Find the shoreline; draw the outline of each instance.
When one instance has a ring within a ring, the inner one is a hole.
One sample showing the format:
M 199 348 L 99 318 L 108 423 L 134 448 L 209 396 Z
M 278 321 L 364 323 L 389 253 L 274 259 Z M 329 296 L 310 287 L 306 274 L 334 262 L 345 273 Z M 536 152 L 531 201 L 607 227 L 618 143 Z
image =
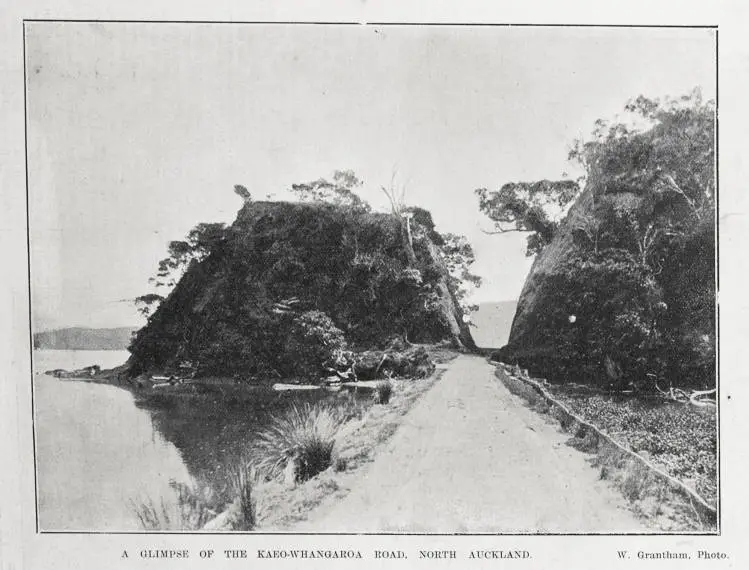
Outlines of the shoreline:
M 256 501 L 257 522 L 252 531 L 271 532 L 284 532 L 307 520 L 311 514 L 342 499 L 354 489 L 362 473 L 377 457 L 379 453 L 395 433 L 406 415 L 413 407 L 440 379 L 447 368 L 447 364 L 460 354 L 455 351 L 434 356 L 438 367 L 433 374 L 424 379 L 393 379 L 394 391 L 388 404 L 372 404 L 360 419 L 352 420 L 344 424 L 336 440 L 335 459 L 329 468 L 303 483 L 286 483 L 278 479 L 259 482 L 254 485 L 252 491 Z M 239 517 L 239 505 L 236 499 L 227 509 L 205 525 L 202 530 L 237 532 L 246 532 L 246 529 L 236 528 Z
M 403 418 L 424 393 L 429 391 L 443 374 L 449 362 L 459 355 L 459 351 L 452 349 L 430 345 L 426 347 L 435 366 L 434 372 L 426 378 L 397 377 L 389 380 L 393 387 L 392 395 L 386 404 L 370 403 L 380 381 L 364 380 L 357 382 L 345 382 L 329 391 L 332 398 L 336 392 L 358 393 L 366 402 L 359 417 L 352 418 L 342 426 L 336 438 L 334 459 L 330 467 L 307 481 L 291 484 L 278 479 L 261 481 L 256 480 L 252 486 L 252 494 L 257 503 L 257 524 L 250 529 L 242 527 L 237 495 L 233 494 L 218 514 L 199 527 L 191 530 L 246 531 L 283 530 L 302 521 L 315 509 L 329 502 L 337 501 L 353 489 L 362 470 L 374 460 L 379 450 L 396 431 Z M 232 406 L 242 405 L 257 399 L 259 392 L 285 393 L 284 389 L 274 391 L 273 382 L 238 382 L 232 377 L 209 377 L 190 379 L 178 384 L 153 389 L 151 384 L 137 384 L 137 377 L 128 377 L 129 362 L 111 369 L 99 370 L 92 374 L 85 373 L 91 366 L 57 375 L 55 370 L 42 373 L 64 382 L 78 382 L 107 385 L 126 390 L 132 394 L 137 407 L 179 411 L 208 405 L 211 410 L 232 400 Z M 319 384 L 316 391 L 328 393 L 328 387 Z

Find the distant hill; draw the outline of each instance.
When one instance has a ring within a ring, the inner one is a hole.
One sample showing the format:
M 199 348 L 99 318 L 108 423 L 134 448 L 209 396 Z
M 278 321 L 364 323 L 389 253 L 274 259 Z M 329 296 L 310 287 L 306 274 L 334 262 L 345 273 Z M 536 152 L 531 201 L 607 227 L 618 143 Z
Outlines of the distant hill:
M 41 349 L 72 350 L 125 350 L 129 346 L 132 333 L 138 328 L 134 327 L 104 328 L 95 328 L 74 327 L 42 332 L 34 334 L 34 348 Z
M 507 344 L 518 301 L 511 301 L 489 302 L 479 304 L 479 309 L 470 316 L 475 327 L 471 327 L 471 331 L 477 345 L 484 348 L 499 348 Z

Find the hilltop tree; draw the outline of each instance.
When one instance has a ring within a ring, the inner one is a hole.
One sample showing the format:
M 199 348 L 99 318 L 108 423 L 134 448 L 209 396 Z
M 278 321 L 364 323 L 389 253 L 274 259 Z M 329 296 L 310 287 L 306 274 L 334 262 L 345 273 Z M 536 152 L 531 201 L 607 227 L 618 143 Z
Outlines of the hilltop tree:
M 397 218 L 402 228 L 403 242 L 404 247 L 411 265 L 416 264 L 416 258 L 413 246 L 413 236 L 411 222 L 414 213 L 408 209 L 405 199 L 407 188 L 406 184 L 401 184 L 399 188 L 396 184 L 396 178 L 397 172 L 394 170 L 392 174 L 390 183 L 388 187 L 381 186 L 381 189 L 390 202 L 392 215 Z
M 234 186 L 234 192 L 243 199 L 244 202 L 247 203 L 251 201 L 251 195 L 247 188 L 242 185 L 238 184 Z
M 314 202 L 324 202 L 336 205 L 349 207 L 366 212 L 371 210 L 370 205 L 359 197 L 356 192 L 364 183 L 350 170 L 338 171 L 334 172 L 332 181 L 322 178 L 306 183 L 293 184 L 291 190 L 301 201 Z
M 599 119 L 589 141 L 576 140 L 569 157 L 584 167 L 593 195 L 597 216 L 602 221 L 610 246 L 622 247 L 630 251 L 644 264 L 658 271 L 668 250 L 704 224 L 712 225 L 715 211 L 714 147 L 715 111 L 714 102 L 703 102 L 700 90 L 696 90 L 680 98 L 661 101 L 640 96 L 628 103 L 625 109 L 635 120 L 610 123 Z

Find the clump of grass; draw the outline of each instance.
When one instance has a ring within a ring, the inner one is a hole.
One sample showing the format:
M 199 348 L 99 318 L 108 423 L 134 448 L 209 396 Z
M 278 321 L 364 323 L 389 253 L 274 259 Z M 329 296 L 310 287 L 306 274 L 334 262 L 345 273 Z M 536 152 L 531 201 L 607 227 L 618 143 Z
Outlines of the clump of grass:
M 253 530 L 257 522 L 257 505 L 254 491 L 256 480 L 256 475 L 254 467 L 243 460 L 230 472 L 229 479 L 237 498 L 238 507 L 237 530 Z
M 389 403 L 394 388 L 391 380 L 383 380 L 378 382 L 375 387 L 374 397 L 375 403 L 380 404 L 385 404 Z
M 625 469 L 624 479 L 622 483 L 622 491 L 625 497 L 631 502 L 641 499 L 644 495 L 648 477 L 647 469 L 638 462 L 632 459 L 627 465 Z
M 129 507 L 135 514 L 144 530 L 169 530 L 172 526 L 172 515 L 168 506 L 162 497 L 158 506 L 156 505 L 151 497 L 146 497 L 142 498 L 129 500 Z
M 186 484 L 170 480 L 170 486 L 176 494 L 175 502 L 168 501 L 162 496 L 157 504 L 151 497 L 144 497 L 137 500 L 131 499 L 130 506 L 144 530 L 199 530 L 217 514 L 208 507 L 207 489 L 200 490 Z
M 292 464 L 294 481 L 299 482 L 308 480 L 326 469 L 331 465 L 337 433 L 344 421 L 339 413 L 332 407 L 322 404 L 311 405 L 308 403 L 301 407 L 294 406 L 284 415 L 274 420 L 269 427 L 260 432 L 254 452 L 255 465 L 270 478 L 276 478 Z

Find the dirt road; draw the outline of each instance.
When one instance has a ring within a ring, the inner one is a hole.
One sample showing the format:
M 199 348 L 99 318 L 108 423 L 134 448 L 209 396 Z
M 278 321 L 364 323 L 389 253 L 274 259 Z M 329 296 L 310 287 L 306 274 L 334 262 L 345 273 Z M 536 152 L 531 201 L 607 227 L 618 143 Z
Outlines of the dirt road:
M 313 513 L 310 519 L 295 530 L 326 532 L 481 532 L 504 533 L 553 532 L 647 532 L 646 527 L 628 510 L 622 497 L 599 478 L 598 471 L 589 465 L 585 454 L 564 444 L 568 438 L 541 416 L 525 407 L 520 399 L 510 393 L 494 375 L 494 367 L 478 356 L 461 356 L 452 362 L 445 374 L 406 416 L 403 423 L 348 496 L 338 503 Z

